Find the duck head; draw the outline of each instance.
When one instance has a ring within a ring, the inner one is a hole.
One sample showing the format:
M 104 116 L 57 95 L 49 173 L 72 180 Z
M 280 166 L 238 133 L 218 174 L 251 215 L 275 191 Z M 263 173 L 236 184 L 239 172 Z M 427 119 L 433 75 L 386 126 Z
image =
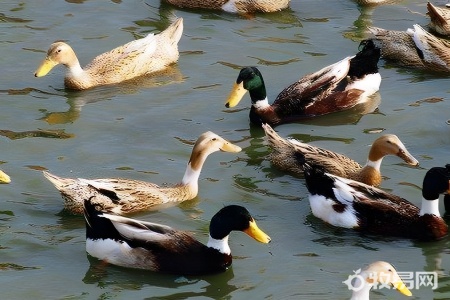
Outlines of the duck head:
M 259 70 L 255 67 L 246 67 L 242 68 L 229 96 L 225 104 L 226 107 L 229 108 L 236 106 L 241 100 L 248 90 L 250 94 L 251 100 L 254 106 L 258 101 L 267 101 L 266 89 L 263 78 Z
M 35 72 L 35 77 L 42 77 L 48 74 L 48 72 L 58 64 L 62 64 L 67 67 L 69 67 L 75 64 L 79 65 L 78 60 L 72 48 L 67 44 L 63 42 L 55 42 L 49 47 L 46 58 L 43 60 Z

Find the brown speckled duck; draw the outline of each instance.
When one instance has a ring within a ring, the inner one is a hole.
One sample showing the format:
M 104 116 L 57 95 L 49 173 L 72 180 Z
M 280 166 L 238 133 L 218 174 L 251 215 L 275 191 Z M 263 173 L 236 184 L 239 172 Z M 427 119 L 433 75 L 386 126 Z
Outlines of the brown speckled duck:
M 259 125 L 267 123 L 273 126 L 283 123 L 293 122 L 307 118 L 323 115 L 352 108 L 358 104 L 368 101 L 370 96 L 379 90 L 381 79 L 377 66 L 380 56 L 380 49 L 376 47 L 372 41 L 362 41 L 360 45 L 361 50 L 354 56 L 346 58 L 336 63 L 326 67 L 312 74 L 307 75 L 289 86 L 280 93 L 272 104 L 269 104 L 263 78 L 259 70 L 255 67 L 246 67 L 241 70 L 228 99 L 225 106 L 229 108 L 237 105 L 248 90 L 252 104 L 250 112 L 250 119 L 252 123 Z
M 84 214 L 86 222 L 86 251 L 90 255 L 107 263 L 124 267 L 150 270 L 156 272 L 160 272 L 181 275 L 201 275 L 222 272 L 226 271 L 232 264 L 232 258 L 228 240 L 231 231 L 242 231 L 261 243 L 270 243 L 270 237 L 258 228 L 254 219 L 244 207 L 236 205 L 225 206 L 213 216 L 210 222 L 208 244 L 203 244 L 188 232 L 177 230 L 165 225 L 147 222 L 110 214 L 102 213 L 102 206 L 95 205 L 95 199 L 85 200 L 85 207 Z
M 428 14 L 430 18 L 429 28 L 441 35 L 448 36 L 450 35 L 450 9 L 446 7 L 438 7 L 429 2 L 428 1 L 427 6 Z
M 366 164 L 363 166 L 346 156 L 329 150 L 317 147 L 291 139 L 284 139 L 277 134 L 267 123 L 262 125 L 265 132 L 268 143 L 272 150 L 270 157 L 271 163 L 280 170 L 299 176 L 303 176 L 303 160 L 315 165 L 321 165 L 328 173 L 362 182 L 369 185 L 376 186 L 381 184 L 382 178 L 380 170 L 381 162 L 386 155 L 396 155 L 410 165 L 417 166 L 419 163 L 409 152 L 397 136 L 392 134 L 386 134 L 376 139 L 371 146 Z
M 450 193 L 450 168 L 432 167 L 426 174 L 423 181 L 421 208 L 400 197 L 386 192 L 380 189 L 355 181 L 326 173 L 321 166 L 311 165 L 305 162 L 304 169 L 306 185 L 309 192 L 309 202 L 313 215 L 334 226 L 354 229 L 363 233 L 379 235 L 392 236 L 424 240 L 438 240 L 447 235 L 448 227 L 439 211 L 439 194 Z
M 167 2 L 178 7 L 185 8 L 220 10 L 231 13 L 237 13 L 241 14 L 261 12 L 274 12 L 286 9 L 289 5 L 290 0 L 164 0 Z
M 122 82 L 137 77 L 164 70 L 168 66 L 176 62 L 179 58 L 178 43 L 181 37 L 183 30 L 183 18 L 178 18 L 165 30 L 157 35 L 149 34 L 144 38 L 133 41 L 98 56 L 90 63 L 86 67 L 82 68 L 74 51 L 69 45 L 63 42 L 56 42 L 51 45 L 44 60 L 35 72 L 35 77 L 40 77 L 44 76 L 54 67 L 59 64 L 63 64 L 67 69 L 64 81 L 66 87 L 71 89 L 82 90 L 101 85 L 113 84 Z
M 368 27 L 369 31 L 373 34 L 375 43 L 380 45 L 381 51 L 381 56 L 385 59 L 393 62 L 398 65 L 406 67 L 419 69 L 436 72 L 450 72 L 450 42 L 439 38 L 424 30 L 421 26 L 417 24 L 405 31 L 388 30 L 376 27 Z
M 199 137 L 194 146 L 183 178 L 181 183 L 162 187 L 148 182 L 122 178 L 86 179 L 82 179 L 62 178 L 45 171 L 43 173 L 46 178 L 59 190 L 64 200 L 64 206 L 66 210 L 74 214 L 83 214 L 83 200 L 95 196 L 98 203 L 102 203 L 104 211 L 110 211 L 116 214 L 125 214 L 139 211 L 146 210 L 155 205 L 189 200 L 195 198 L 198 193 L 198 179 L 204 163 L 209 154 L 217 151 L 234 152 L 242 151 L 240 147 L 229 142 L 212 132 L 205 132 Z

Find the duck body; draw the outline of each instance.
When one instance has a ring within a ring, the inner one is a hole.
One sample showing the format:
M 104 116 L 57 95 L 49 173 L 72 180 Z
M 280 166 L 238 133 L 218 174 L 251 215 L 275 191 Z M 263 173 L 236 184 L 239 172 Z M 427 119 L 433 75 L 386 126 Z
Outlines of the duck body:
M 270 238 L 257 227 L 256 223 L 247 210 L 243 206 L 232 205 L 224 207 L 211 219 L 209 240 L 207 246 L 197 240 L 189 233 L 177 230 L 165 225 L 136 220 L 102 212 L 103 207 L 96 205 L 97 200 L 93 197 L 85 201 L 84 208 L 84 213 L 86 221 L 86 251 L 92 256 L 111 264 L 126 267 L 151 270 L 151 271 L 184 275 L 201 275 L 222 272 L 228 269 L 232 262 L 231 252 L 228 243 L 228 237 L 231 231 L 235 230 L 244 232 L 258 241 L 264 243 L 270 242 Z
M 382 190 L 365 184 L 326 173 L 321 167 L 305 165 L 305 179 L 309 194 L 309 200 L 312 212 L 317 217 L 334 226 L 355 229 L 363 233 L 378 235 L 392 236 L 424 240 L 438 240 L 447 235 L 448 227 L 446 223 L 440 215 L 438 207 L 439 201 L 439 194 L 449 192 L 450 171 L 446 168 L 440 168 L 436 167 L 429 170 L 424 178 L 422 203 L 421 208 L 398 196 L 386 192 Z
M 146 210 L 155 205 L 173 202 L 179 202 L 192 199 L 196 197 L 198 193 L 198 180 L 201 170 L 206 159 L 210 154 L 217 151 L 234 152 L 239 152 L 242 148 L 227 141 L 218 135 L 211 132 L 204 132 L 197 140 L 192 151 L 191 156 L 181 183 L 167 186 L 159 186 L 156 184 L 143 181 L 121 178 L 83 179 L 79 179 L 65 178 L 54 175 L 46 171 L 43 172 L 44 176 L 59 190 L 64 200 L 65 209 L 70 212 L 76 214 L 83 214 L 83 201 L 93 196 L 97 198 L 98 203 L 103 203 L 104 207 L 103 209 L 118 214 L 123 214 Z
M 167 0 L 165 1 L 171 4 L 182 8 L 197 9 L 205 9 L 220 10 L 225 11 L 231 13 L 236 13 L 243 14 L 247 13 L 266 12 L 274 12 L 286 9 L 289 5 L 290 0 L 221 0 Z
M 450 9 L 448 8 L 442 7 L 438 7 L 429 2 L 427 2 L 427 8 L 430 19 L 429 27 L 435 32 L 441 35 L 446 36 L 450 36 Z
M 399 65 L 402 66 L 436 72 L 450 72 L 450 42 L 440 39 L 428 32 L 424 30 L 421 26 L 417 24 L 405 31 L 388 30 L 376 27 L 368 27 L 374 36 L 374 41 L 380 45 L 382 57 Z
M 349 157 L 335 152 L 291 139 L 284 139 L 277 134 L 268 124 L 262 124 L 269 145 L 272 151 L 269 157 L 272 164 L 279 169 L 297 176 L 303 176 L 304 172 L 303 167 L 305 159 L 310 164 L 322 166 L 326 172 L 342 177 L 348 178 L 374 186 L 380 185 L 382 180 L 380 169 L 382 159 L 387 155 L 396 155 L 411 165 L 417 166 L 419 163 L 409 152 L 400 140 L 396 135 L 388 134 L 382 136 L 376 139 L 372 145 L 366 164 L 363 166 Z
M 174 22 L 164 31 L 156 35 L 150 34 L 143 38 L 133 41 L 102 54 L 93 59 L 89 64 L 82 68 L 74 51 L 69 45 L 63 42 L 56 42 L 51 45 L 47 53 L 47 56 L 35 72 L 36 77 L 44 76 L 54 67 L 59 64 L 63 64 L 67 69 L 64 81 L 66 87 L 71 89 L 82 90 L 101 85 L 113 84 L 129 80 L 139 76 L 142 76 L 161 71 L 178 60 L 179 56 L 178 43 L 181 37 L 183 30 L 183 19 L 179 18 Z
M 241 70 L 230 95 L 225 105 L 227 107 L 233 107 L 237 105 L 247 91 L 249 91 L 252 104 L 250 112 L 250 119 L 252 123 L 259 125 L 267 123 L 273 126 L 278 124 L 298 121 L 303 119 L 327 114 L 348 109 L 367 101 L 371 95 L 378 91 L 381 81 L 381 77 L 379 73 L 377 64 L 380 56 L 380 51 L 372 41 L 362 41 L 361 45 L 362 49 L 355 56 L 346 58 L 336 63 L 326 67 L 312 74 L 307 75 L 283 90 L 270 106 L 268 102 L 264 81 L 260 72 L 256 67 L 246 67 Z
M 354 271 L 355 274 L 351 276 L 344 282 L 349 288 L 352 287 L 352 296 L 349 300 L 369 300 L 369 295 L 370 291 L 374 285 L 378 285 L 380 287 L 390 288 L 390 285 L 401 293 L 407 296 L 412 296 L 412 294 L 401 279 L 394 267 L 390 263 L 383 261 L 377 261 L 370 264 L 361 270 Z M 355 281 L 351 283 L 351 277 L 355 277 Z

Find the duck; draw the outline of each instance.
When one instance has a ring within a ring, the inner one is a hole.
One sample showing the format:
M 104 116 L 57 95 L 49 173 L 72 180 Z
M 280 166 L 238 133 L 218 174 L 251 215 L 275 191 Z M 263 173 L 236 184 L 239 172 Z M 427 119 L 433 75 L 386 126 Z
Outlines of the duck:
M 144 181 L 121 178 L 104 178 L 100 179 L 66 178 L 57 176 L 44 169 L 43 175 L 51 182 L 60 193 L 64 201 L 64 207 L 66 211 L 78 215 L 83 215 L 83 203 L 84 199 L 96 196 L 99 203 L 103 203 L 105 209 L 119 215 L 132 213 L 147 210 L 156 205 L 190 200 L 196 197 L 198 193 L 198 179 L 206 158 L 212 153 L 219 151 L 236 153 L 241 151 L 240 147 L 229 142 L 213 132 L 209 131 L 200 135 L 194 146 L 182 180 L 177 184 L 160 186 L 156 184 Z
M 89 64 L 82 68 L 74 50 L 66 42 L 58 41 L 50 45 L 46 57 L 39 66 L 35 72 L 35 77 L 41 77 L 47 75 L 51 69 L 59 64 L 63 65 L 68 69 L 64 79 L 64 83 L 67 88 L 77 90 L 83 90 L 102 85 L 114 84 L 133 79 L 134 78 L 162 71 L 172 64 L 176 63 L 179 57 L 178 44 L 183 31 L 183 18 L 177 18 L 171 25 L 162 32 L 156 35 L 152 33 L 141 39 L 135 40 L 95 57 Z
M 412 296 L 412 294 L 401 279 L 395 268 L 389 263 L 385 261 L 376 261 L 371 263 L 367 266 L 354 271 L 355 275 L 350 275 L 346 281 L 342 281 L 352 290 L 352 296 L 349 300 L 369 300 L 369 294 L 371 289 L 375 286 L 390 288 L 390 286 L 396 289 L 405 296 Z
M 382 160 L 387 155 L 395 155 L 402 159 L 408 164 L 414 166 L 418 166 L 419 162 L 415 157 L 411 155 L 399 138 L 393 134 L 386 134 L 379 137 L 373 142 L 369 152 L 365 166 L 342 154 L 318 147 L 292 139 L 284 139 L 268 124 L 262 124 L 267 141 L 272 151 L 269 156 L 272 165 L 281 170 L 297 176 L 303 176 L 303 165 L 302 161 L 305 160 L 312 164 L 320 165 L 329 173 L 362 182 L 369 185 L 378 186 L 382 183 L 382 176 L 380 170 Z
M 1 170 L 0 171 L 0 184 L 6 184 L 11 182 L 11 180 L 10 176 Z
M 188 232 L 175 229 L 165 225 L 138 220 L 104 212 L 102 204 L 98 205 L 94 196 L 84 201 L 84 214 L 86 226 L 86 252 L 91 256 L 110 264 L 130 268 L 144 269 L 156 272 L 168 273 L 180 275 L 203 275 L 224 272 L 232 265 L 232 256 L 228 241 L 230 231 L 241 231 L 258 241 L 262 243 L 269 243 L 272 239 L 258 227 L 256 222 L 245 207 L 237 205 L 228 205 L 219 210 L 211 219 L 209 229 L 209 239 L 206 245 L 196 239 Z
M 423 29 L 420 25 L 416 24 L 409 28 L 405 31 L 389 30 L 377 27 L 367 27 L 374 36 L 372 40 L 381 47 L 381 56 L 385 59 L 391 61 L 400 66 L 435 72 L 441 72 L 446 73 L 450 72 L 450 42 L 437 37 Z
M 356 230 L 364 234 L 390 236 L 407 238 L 426 241 L 439 240 L 446 236 L 448 231 L 448 226 L 439 213 L 439 194 L 450 193 L 450 167 L 434 167 L 428 170 L 423 180 L 421 204 L 420 208 L 405 199 L 377 188 L 360 182 L 326 173 L 321 166 L 308 164 L 305 160 L 304 169 L 305 182 L 309 193 L 308 197 L 312 213 L 316 217 L 333 226 L 352 229 Z
M 294 122 L 308 118 L 327 114 L 352 108 L 358 104 L 368 101 L 370 96 L 379 90 L 381 79 L 377 66 L 380 56 L 380 51 L 370 39 L 360 42 L 360 50 L 356 55 L 345 58 L 312 74 L 306 75 L 283 90 L 277 97 L 273 103 L 269 104 L 263 77 L 257 67 L 245 67 L 241 69 L 237 79 L 225 104 L 228 109 L 237 105 L 248 90 L 251 100 L 250 121 L 259 126 L 263 123 L 267 123 L 273 126 L 285 123 Z
M 266 13 L 280 11 L 284 9 L 288 8 L 290 0 L 166 0 L 169 4 L 182 8 L 196 9 L 200 9 L 221 10 L 230 13 L 244 14 L 261 12 Z
M 441 35 L 446 36 L 450 36 L 450 9 L 446 7 L 438 7 L 427 1 L 427 13 L 430 18 L 429 28 L 435 32 Z

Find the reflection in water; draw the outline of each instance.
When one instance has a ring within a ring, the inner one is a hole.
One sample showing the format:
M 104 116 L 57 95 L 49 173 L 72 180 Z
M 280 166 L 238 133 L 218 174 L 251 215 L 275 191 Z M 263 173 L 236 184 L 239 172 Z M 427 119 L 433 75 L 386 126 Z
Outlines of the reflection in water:
M 24 138 L 33 137 L 50 138 L 65 139 L 72 138 L 76 135 L 68 133 L 66 133 L 63 129 L 61 130 L 50 130 L 36 129 L 38 130 L 34 130 L 26 131 L 16 132 L 9 130 L 0 130 L 0 136 L 4 136 L 12 140 L 20 139 Z
M 224 273 L 212 275 L 193 277 L 182 277 L 143 270 L 128 269 L 111 265 L 87 255 L 90 265 L 82 281 L 86 284 L 97 284 L 100 288 L 110 287 L 114 287 L 114 290 L 140 290 L 149 287 L 158 287 L 168 289 L 166 296 L 158 296 L 158 299 L 183 299 L 201 297 L 205 297 L 215 299 L 223 299 L 231 298 L 230 294 L 240 287 L 229 284 L 229 281 L 233 279 L 234 275 L 232 267 Z M 176 292 L 179 288 L 183 288 L 181 292 Z M 190 291 L 189 286 L 193 286 Z
M 153 88 L 174 83 L 180 83 L 184 81 L 184 79 L 177 65 L 169 66 L 166 70 L 151 75 L 137 78 L 120 84 L 103 86 L 83 91 L 73 91 L 67 90 L 65 96 L 69 105 L 69 109 L 64 112 L 53 112 L 43 111 L 44 115 L 41 119 L 51 125 L 58 124 L 73 123 L 79 118 L 82 107 L 87 104 L 111 99 L 120 94 L 136 94 L 140 89 L 147 88 Z

